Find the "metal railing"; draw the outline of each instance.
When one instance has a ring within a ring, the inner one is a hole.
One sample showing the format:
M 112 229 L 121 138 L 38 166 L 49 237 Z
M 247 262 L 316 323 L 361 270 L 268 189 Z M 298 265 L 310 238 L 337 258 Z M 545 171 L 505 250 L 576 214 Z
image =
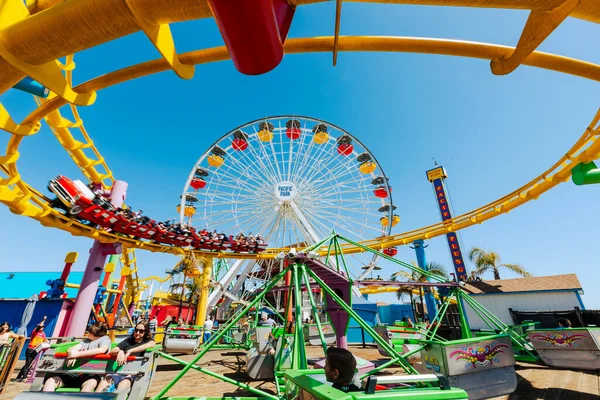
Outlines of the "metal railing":
M 3 392 L 10 382 L 17 362 L 25 341 L 25 337 L 20 337 L 4 345 L 0 345 L 0 394 Z

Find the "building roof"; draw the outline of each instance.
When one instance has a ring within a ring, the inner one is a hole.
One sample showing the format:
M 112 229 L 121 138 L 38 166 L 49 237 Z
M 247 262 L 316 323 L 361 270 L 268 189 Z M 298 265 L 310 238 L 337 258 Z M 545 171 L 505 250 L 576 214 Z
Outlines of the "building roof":
M 575 274 L 563 274 L 563 275 L 523 278 L 494 280 L 484 281 L 476 281 L 467 283 L 464 289 L 468 292 L 474 294 L 506 293 L 525 292 L 549 291 L 562 290 L 571 290 L 582 291 L 582 286 Z
M 46 280 L 52 280 L 60 278 L 62 271 L 41 271 L 35 272 L 29 271 L 25 272 L 21 271 L 14 271 L 12 272 L 0 272 L 0 298 L 7 299 L 19 299 L 28 298 L 34 294 L 38 294 L 43 291 L 47 291 L 50 287 L 46 285 Z M 72 271 L 69 276 L 67 283 L 80 284 L 83 276 L 83 272 L 78 272 Z M 77 289 L 66 288 L 65 290 L 69 298 L 74 298 L 77 293 Z

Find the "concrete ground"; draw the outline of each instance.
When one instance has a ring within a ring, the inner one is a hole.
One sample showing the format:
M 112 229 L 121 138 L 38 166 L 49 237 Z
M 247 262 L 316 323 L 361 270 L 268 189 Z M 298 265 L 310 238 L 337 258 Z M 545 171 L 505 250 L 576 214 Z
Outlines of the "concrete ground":
M 544 365 L 536 365 L 519 363 L 517 367 L 518 385 L 516 392 L 508 396 L 495 397 L 496 400 L 532 400 L 536 399 L 559 400 L 588 400 L 599 399 L 600 378 L 597 371 L 558 370 L 550 368 Z M 192 370 L 187 373 L 168 393 L 169 396 L 256 396 L 247 392 L 232 385 Z M 197 365 L 241 382 L 246 382 L 253 386 L 270 393 L 275 393 L 275 386 L 273 382 L 251 381 L 243 371 L 243 365 L 237 365 L 236 356 L 223 356 L 229 351 L 220 349 L 211 351 L 204 356 Z M 147 397 L 153 397 L 184 368 L 178 364 L 161 358 Z M 364 349 L 358 346 L 349 348 L 357 356 L 376 362 L 381 362 L 385 361 L 374 347 Z M 29 385 L 21 383 L 10 383 L 1 396 L 0 400 L 6 400 L 14 398 L 18 393 L 28 390 Z M 313 358 L 322 357 L 322 348 L 313 346 L 308 346 L 307 351 L 308 357 Z M 178 358 L 188 361 L 194 359 L 193 355 L 185 355 Z M 387 371 L 400 373 L 401 369 L 387 369 Z M 23 363 L 17 365 L 17 371 Z

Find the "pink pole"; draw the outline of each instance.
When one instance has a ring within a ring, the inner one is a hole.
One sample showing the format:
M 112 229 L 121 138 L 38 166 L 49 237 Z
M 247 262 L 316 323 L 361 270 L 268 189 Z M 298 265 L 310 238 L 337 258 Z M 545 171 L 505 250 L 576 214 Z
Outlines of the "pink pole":
M 97 291 L 107 256 L 115 254 L 121 254 L 121 247 L 120 243 L 116 243 L 104 244 L 96 240 L 90 250 L 90 254 L 71 315 L 68 327 L 65 336 L 71 336 L 80 337 L 84 335 Z M 122 181 L 115 181 L 112 188 L 111 195 L 111 203 L 117 208 L 121 207 L 126 195 L 127 183 Z

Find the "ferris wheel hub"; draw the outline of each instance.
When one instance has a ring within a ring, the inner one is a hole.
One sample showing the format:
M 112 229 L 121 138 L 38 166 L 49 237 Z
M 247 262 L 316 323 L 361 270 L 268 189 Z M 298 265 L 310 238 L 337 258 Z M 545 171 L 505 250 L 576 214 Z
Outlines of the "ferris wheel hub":
M 275 195 L 280 202 L 281 203 L 290 203 L 295 197 L 297 193 L 296 185 L 290 181 L 282 181 L 275 185 Z

